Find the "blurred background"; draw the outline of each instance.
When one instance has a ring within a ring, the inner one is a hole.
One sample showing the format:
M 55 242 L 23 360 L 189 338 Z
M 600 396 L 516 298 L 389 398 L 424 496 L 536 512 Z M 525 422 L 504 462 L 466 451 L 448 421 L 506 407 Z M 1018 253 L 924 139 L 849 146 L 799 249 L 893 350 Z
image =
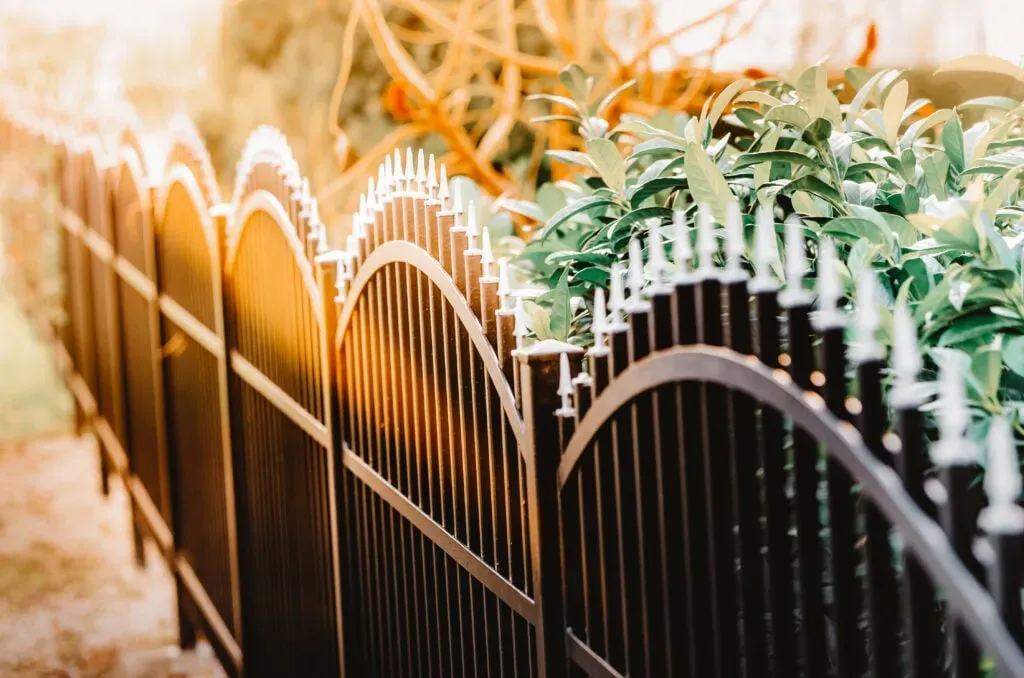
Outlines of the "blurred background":
M 849 64 L 914 68 L 916 93 L 941 103 L 1006 85 L 950 78 L 933 82 L 930 67 L 962 54 L 987 53 L 1018 61 L 1022 10 L 1011 0 L 705 0 L 165 0 L 0 0 L 0 66 L 4 81 L 37 91 L 79 117 L 83 111 L 101 127 L 133 107 L 143 128 L 161 130 L 172 113 L 188 112 L 206 141 L 221 183 L 228 188 L 245 138 L 259 124 L 273 124 L 286 133 L 329 218 L 351 211 L 354 189 L 364 187 L 365 173 L 395 141 L 417 140 L 491 193 L 529 196 L 536 186 L 543 146 L 565 142 L 555 131 L 529 129 L 525 123 L 538 112 L 520 94 L 553 88 L 556 71 L 570 60 L 615 85 L 636 77 L 640 86 L 622 102 L 623 110 L 651 115 L 660 110 L 699 110 L 707 94 L 744 71 L 753 74 L 783 72 L 824 59 L 840 74 Z M 444 120 L 462 120 L 465 129 L 445 129 Z

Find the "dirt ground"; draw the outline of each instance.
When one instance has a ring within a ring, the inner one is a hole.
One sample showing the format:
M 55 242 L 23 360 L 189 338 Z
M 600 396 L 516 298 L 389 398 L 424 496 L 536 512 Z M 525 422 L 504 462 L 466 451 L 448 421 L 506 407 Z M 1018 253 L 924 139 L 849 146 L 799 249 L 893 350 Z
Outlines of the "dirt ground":
M 208 656 L 178 653 L 173 579 L 151 545 L 146 568 L 136 567 L 132 552 L 128 500 L 120 484 L 114 481 L 109 498 L 101 496 L 96 446 L 91 436 L 76 439 L 70 432 L 70 399 L 61 386 L 46 348 L 39 344 L 0 289 L 0 678 L 159 678 L 169 676 L 211 676 L 220 674 Z

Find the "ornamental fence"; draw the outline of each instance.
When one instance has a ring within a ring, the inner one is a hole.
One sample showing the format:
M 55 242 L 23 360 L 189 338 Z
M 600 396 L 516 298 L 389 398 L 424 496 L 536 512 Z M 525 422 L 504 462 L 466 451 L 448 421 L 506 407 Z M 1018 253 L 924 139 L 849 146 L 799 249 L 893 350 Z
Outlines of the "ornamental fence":
M 9 104 L 0 128 L 4 165 L 20 186 L 3 196 L 4 242 L 10 286 L 41 336 L 51 341 L 75 402 L 78 431 L 95 431 L 103 477 L 120 476 L 131 499 L 137 558 L 152 538 L 176 578 L 182 646 L 206 638 L 229 674 L 255 676 L 682 676 L 1023 676 L 1021 595 L 1024 532 L 1014 438 L 999 423 L 984 460 L 992 472 L 980 485 L 980 458 L 965 439 L 959 376 L 944 373 L 943 439 L 928 445 L 911 355 L 896 365 L 895 398 L 882 398 L 889 363 L 867 338 L 849 347 L 833 294 L 795 293 L 761 274 L 750 281 L 738 266 L 686 273 L 687 247 L 673 248 L 678 271 L 669 279 L 661 240 L 647 241 L 652 281 L 633 271 L 628 298 L 617 271 L 608 305 L 597 299 L 592 349 L 528 339 L 524 318 L 486 236 L 451 198 L 431 162 L 397 153 L 368 191 L 344 250 L 330 250 L 313 201 L 280 134 L 260 127 L 247 144 L 231 199 L 221 198 L 204 147 L 188 124 L 175 124 L 163 171 L 153 173 L 132 130 L 111 150 L 94 138 L 48 127 L 36 112 Z M 47 285 L 46 261 L 58 262 L 62 285 Z

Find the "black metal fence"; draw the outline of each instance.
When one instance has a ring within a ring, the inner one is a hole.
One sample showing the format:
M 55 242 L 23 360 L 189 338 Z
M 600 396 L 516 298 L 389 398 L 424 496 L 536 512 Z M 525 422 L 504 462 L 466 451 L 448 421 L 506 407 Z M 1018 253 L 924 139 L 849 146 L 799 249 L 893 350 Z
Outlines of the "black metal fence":
M 720 676 L 1024 676 L 1020 595 L 1024 536 L 1015 445 L 999 424 L 985 459 L 966 440 L 958 377 L 946 374 L 942 439 L 928 449 L 911 359 L 897 365 L 896 398 L 885 403 L 886 355 L 871 341 L 869 313 L 848 359 L 843 316 L 801 288 L 798 276 L 783 292 L 764 270 L 751 282 L 739 267 L 687 269 L 686 223 L 672 246 L 677 271 L 669 278 L 660 239 L 648 240 L 648 276 L 633 274 L 628 299 L 618 276 L 606 310 L 603 295 L 594 313 L 596 345 L 588 351 L 554 341 L 529 343 L 516 294 L 496 272 L 489 241 L 425 160 L 396 154 L 366 193 L 345 250 L 330 250 L 313 202 L 281 137 L 265 127 L 253 133 L 231 202 L 221 201 L 197 136 L 180 122 L 161 178 L 149 175 L 131 133 L 112 153 L 69 133 L 59 138 L 13 103 L 0 129 L 5 160 L 47 157 L 31 174 L 38 187 L 59 187 L 59 203 L 6 201 L 4 236 L 16 292 L 44 335 L 54 339 L 84 426 L 97 432 L 104 471 L 119 474 L 131 495 L 136 528 L 156 541 L 178 581 L 182 644 L 206 636 L 230 674 L 257 676 Z M 40 277 L 29 254 L 47 232 L 60 233 L 63 318 L 39 317 Z M 981 462 L 1000 471 L 978 484 Z

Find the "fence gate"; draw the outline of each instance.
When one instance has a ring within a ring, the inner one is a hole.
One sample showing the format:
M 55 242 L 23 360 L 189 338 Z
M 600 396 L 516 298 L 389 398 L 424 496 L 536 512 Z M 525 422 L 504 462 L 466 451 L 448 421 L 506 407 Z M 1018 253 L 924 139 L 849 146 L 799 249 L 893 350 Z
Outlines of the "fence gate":
M 511 382 L 512 313 L 493 314 L 499 305 L 492 261 L 484 264 L 477 234 L 463 225 L 463 217 L 412 186 L 413 167 L 408 167 L 409 182 L 387 183 L 365 213 L 358 215 L 348 261 L 341 269 L 349 279 L 336 337 L 341 432 L 344 441 L 345 613 L 348 648 L 349 676 L 530 676 L 536 674 L 536 610 L 528 534 L 527 475 L 530 469 L 520 452 L 523 427 Z
M 330 430 L 329 365 L 325 347 L 326 317 L 321 291 L 316 281 L 307 221 L 299 216 L 301 205 L 291 197 L 298 185 L 279 174 L 288 158 L 271 152 L 262 158 L 255 158 L 237 196 L 238 211 L 227 234 L 224 275 L 236 497 L 246 673 L 249 677 L 290 675 L 300 666 L 306 675 L 338 675 L 341 655 L 334 458 Z M 247 148 L 247 157 L 259 156 L 259 139 Z
M 163 379 L 167 429 L 168 466 L 173 532 L 178 559 L 181 632 L 186 645 L 195 636 L 191 623 L 201 624 L 224 664 L 239 669 L 242 662 L 238 644 L 240 630 L 237 585 L 237 558 L 228 420 L 226 368 L 221 289 L 221 240 L 223 220 L 215 221 L 208 206 L 217 196 L 202 189 L 193 169 L 199 162 L 186 163 L 187 158 L 197 156 L 197 150 L 177 143 L 157 203 L 156 257 L 159 298 Z

